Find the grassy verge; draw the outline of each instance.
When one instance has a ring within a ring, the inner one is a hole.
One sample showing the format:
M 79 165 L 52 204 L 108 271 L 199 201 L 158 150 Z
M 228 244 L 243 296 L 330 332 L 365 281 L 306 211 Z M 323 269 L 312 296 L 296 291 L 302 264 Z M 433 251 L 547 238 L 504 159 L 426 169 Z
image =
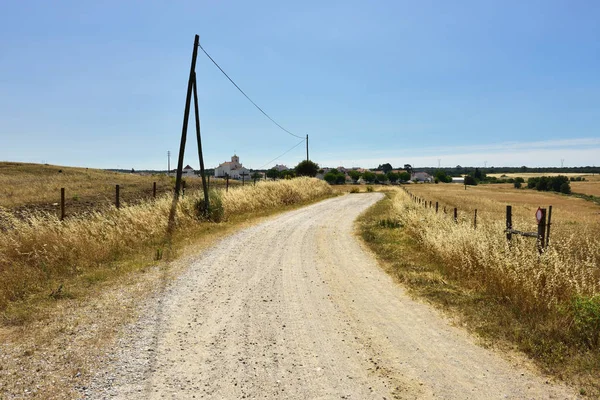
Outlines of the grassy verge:
M 581 392 L 595 398 L 600 395 L 600 351 L 598 345 L 598 334 L 600 330 L 600 302 L 597 296 L 577 296 L 543 307 L 531 302 L 519 287 L 508 279 L 501 283 L 503 276 L 499 274 L 495 276 L 488 270 L 481 274 L 476 271 L 480 266 L 474 260 L 475 250 L 469 250 L 474 254 L 450 257 L 451 251 L 430 245 L 425 233 L 427 225 L 435 230 L 442 221 L 432 221 L 422 214 L 414 214 L 409 201 L 404 202 L 399 191 L 389 191 L 385 199 L 374 206 L 359 220 L 360 234 L 369 247 L 375 252 L 388 272 L 407 287 L 411 294 L 425 299 L 456 317 L 459 324 L 482 337 L 488 344 L 506 348 L 515 348 L 529 355 L 544 371 L 579 387 Z M 452 239 L 446 239 L 446 246 L 455 246 L 459 252 L 469 253 Z M 468 238 L 458 232 L 448 234 L 466 243 Z M 503 260 L 506 275 L 512 272 L 509 260 Z M 494 252 L 494 248 L 483 246 L 482 252 Z M 538 264 L 538 271 L 544 266 Z M 548 285 L 554 284 L 549 278 Z

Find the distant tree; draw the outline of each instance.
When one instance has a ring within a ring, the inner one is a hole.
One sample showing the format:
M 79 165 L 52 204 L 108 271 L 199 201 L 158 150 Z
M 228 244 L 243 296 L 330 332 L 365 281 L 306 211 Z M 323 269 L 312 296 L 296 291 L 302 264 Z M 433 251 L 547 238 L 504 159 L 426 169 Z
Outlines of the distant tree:
M 296 174 L 299 176 L 304 176 L 315 177 L 317 174 L 319 170 L 319 165 L 309 160 L 305 160 L 301 162 L 295 167 Z
M 570 194 L 571 192 L 571 190 L 569 182 L 565 182 L 561 184 L 560 188 L 560 192 L 566 194 Z
M 345 174 L 340 172 L 336 176 L 336 181 L 335 179 L 336 184 L 345 184 L 346 182 L 346 176 Z
M 387 177 L 390 182 L 393 183 L 397 182 L 399 178 L 399 174 L 390 171 L 390 172 L 387 173 Z
M 380 174 L 375 174 L 376 178 L 376 181 L 380 183 L 385 183 L 388 179 L 386 174 L 384 173 Z
M 402 182 L 408 182 L 411 178 L 411 174 L 408 172 L 401 172 L 399 175 L 399 180 Z
M 356 182 L 360 179 L 361 175 L 360 171 L 352 170 L 348 172 L 348 174 L 353 181 Z
M 439 183 L 440 182 L 448 183 L 452 182 L 452 177 L 447 175 L 445 171 L 441 170 L 438 170 L 435 175 L 435 179 L 437 179 Z
M 338 174 L 335 173 L 331 171 L 328 171 L 324 176 L 324 180 L 330 184 L 332 184 L 336 183 L 336 181 Z
M 405 164 L 404 166 L 404 170 L 410 174 L 412 174 L 413 170 L 413 167 L 409 164 Z
M 393 170 L 393 168 L 391 164 L 387 163 L 383 164 L 380 164 L 377 168 L 378 171 L 382 171 L 386 174 L 391 171 Z
M 513 184 L 514 186 L 514 188 L 520 189 L 522 187 L 522 183 L 518 181 L 515 180 Z
M 477 181 L 476 180 L 473 176 L 469 175 L 466 175 L 464 178 L 464 184 L 466 185 L 470 185 L 474 186 L 477 185 Z
M 259 172 L 254 172 L 251 176 L 252 179 L 255 180 L 259 180 L 263 177 L 262 176 Z
M 365 171 L 362 176 L 363 180 L 364 180 L 369 183 L 373 183 L 375 181 L 376 177 L 374 173 L 370 171 Z
M 286 179 L 290 179 L 295 177 L 296 175 L 294 170 L 285 170 L 280 172 L 280 177 Z
M 280 177 L 281 176 L 280 171 L 274 168 L 270 169 L 266 172 L 268 178 L 276 179 Z

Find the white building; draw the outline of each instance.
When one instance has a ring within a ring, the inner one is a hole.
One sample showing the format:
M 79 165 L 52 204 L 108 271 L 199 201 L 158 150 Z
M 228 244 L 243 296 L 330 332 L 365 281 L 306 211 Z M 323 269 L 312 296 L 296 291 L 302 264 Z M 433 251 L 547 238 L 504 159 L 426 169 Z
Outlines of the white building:
M 289 169 L 286 165 L 278 164 L 274 166 L 273 169 L 275 169 L 280 172 L 285 171 L 283 170 L 287 170 Z
M 411 180 L 414 182 L 433 182 L 433 177 L 427 173 L 425 172 L 413 172 L 411 176 Z
M 187 166 L 182 170 L 182 177 L 192 177 L 196 176 L 195 170 L 189 165 L 185 165 Z M 176 176 L 177 174 L 177 169 L 174 169 L 170 171 L 169 175 L 172 176 Z
M 250 175 L 249 170 L 242 166 L 239 162 L 239 157 L 235 154 L 231 157 L 231 161 L 222 163 L 215 169 L 215 177 L 223 177 L 228 176 L 233 179 L 242 179 L 242 174 L 246 174 L 244 178 L 249 179 Z

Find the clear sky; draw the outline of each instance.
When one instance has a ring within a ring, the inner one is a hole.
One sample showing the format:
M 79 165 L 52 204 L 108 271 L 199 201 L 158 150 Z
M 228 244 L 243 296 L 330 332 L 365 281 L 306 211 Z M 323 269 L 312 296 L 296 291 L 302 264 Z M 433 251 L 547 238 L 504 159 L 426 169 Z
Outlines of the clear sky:
M 381 163 L 441 166 L 522 166 L 568 166 L 600 165 L 600 1 L 312 1 L 36 1 L 3 0 L 0 4 L 0 160 L 35 162 L 105 168 L 167 169 L 167 151 L 178 152 L 194 33 L 199 34 L 202 45 L 251 98 L 284 127 L 298 135 L 310 137 L 310 158 L 323 166 L 374 167 Z M 206 167 L 214 167 L 237 153 L 245 167 L 259 168 L 300 141 L 282 131 L 257 111 L 200 51 L 197 66 L 201 123 Z M 189 131 L 185 163 L 198 167 L 193 119 Z M 277 161 L 292 166 L 306 157 L 302 144 Z

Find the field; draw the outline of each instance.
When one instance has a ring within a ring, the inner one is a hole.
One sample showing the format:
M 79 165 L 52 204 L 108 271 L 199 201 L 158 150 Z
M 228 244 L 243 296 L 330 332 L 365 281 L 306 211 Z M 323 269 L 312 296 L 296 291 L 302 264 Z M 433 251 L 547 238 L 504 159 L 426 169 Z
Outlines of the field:
M 152 198 L 153 192 L 153 181 L 157 186 L 157 196 L 171 192 L 174 185 L 174 178 L 161 174 L 153 174 L 143 175 L 135 173 L 123 173 L 94 169 L 35 164 L 7 162 L 0 162 L 0 207 L 4 207 L 17 212 L 40 211 L 58 214 L 60 210 L 60 189 L 65 187 L 66 214 L 70 215 L 102 209 L 106 209 L 115 203 L 115 186 L 120 184 L 120 201 L 122 205 L 132 204 Z M 201 178 L 186 178 L 186 187 L 190 190 L 198 190 L 201 186 Z M 222 180 L 212 178 L 211 183 L 212 187 L 225 185 Z M 232 186 L 240 184 L 236 181 L 229 181 Z
M 393 188 L 388 193 L 389 199 L 367 217 L 361 232 L 367 242 L 391 267 L 391 273 L 418 293 L 444 308 L 452 309 L 459 315 L 463 324 L 496 343 L 506 341 L 530 355 L 547 371 L 582 387 L 582 392 L 600 395 L 600 223 L 600 205 L 571 196 L 525 189 L 515 189 L 510 185 L 481 185 L 465 189 L 463 185 L 443 184 L 413 184 L 405 186 L 409 192 L 429 203 L 439 202 L 439 212 L 413 201 L 402 188 Z M 536 246 L 536 239 L 516 236 L 508 243 L 504 232 L 506 205 L 513 205 L 513 228 L 523 231 L 536 232 L 535 210 L 553 205 L 550 246 L 539 256 Z M 453 207 L 458 208 L 458 224 L 452 220 Z M 474 212 L 477 208 L 477 227 L 474 229 Z

